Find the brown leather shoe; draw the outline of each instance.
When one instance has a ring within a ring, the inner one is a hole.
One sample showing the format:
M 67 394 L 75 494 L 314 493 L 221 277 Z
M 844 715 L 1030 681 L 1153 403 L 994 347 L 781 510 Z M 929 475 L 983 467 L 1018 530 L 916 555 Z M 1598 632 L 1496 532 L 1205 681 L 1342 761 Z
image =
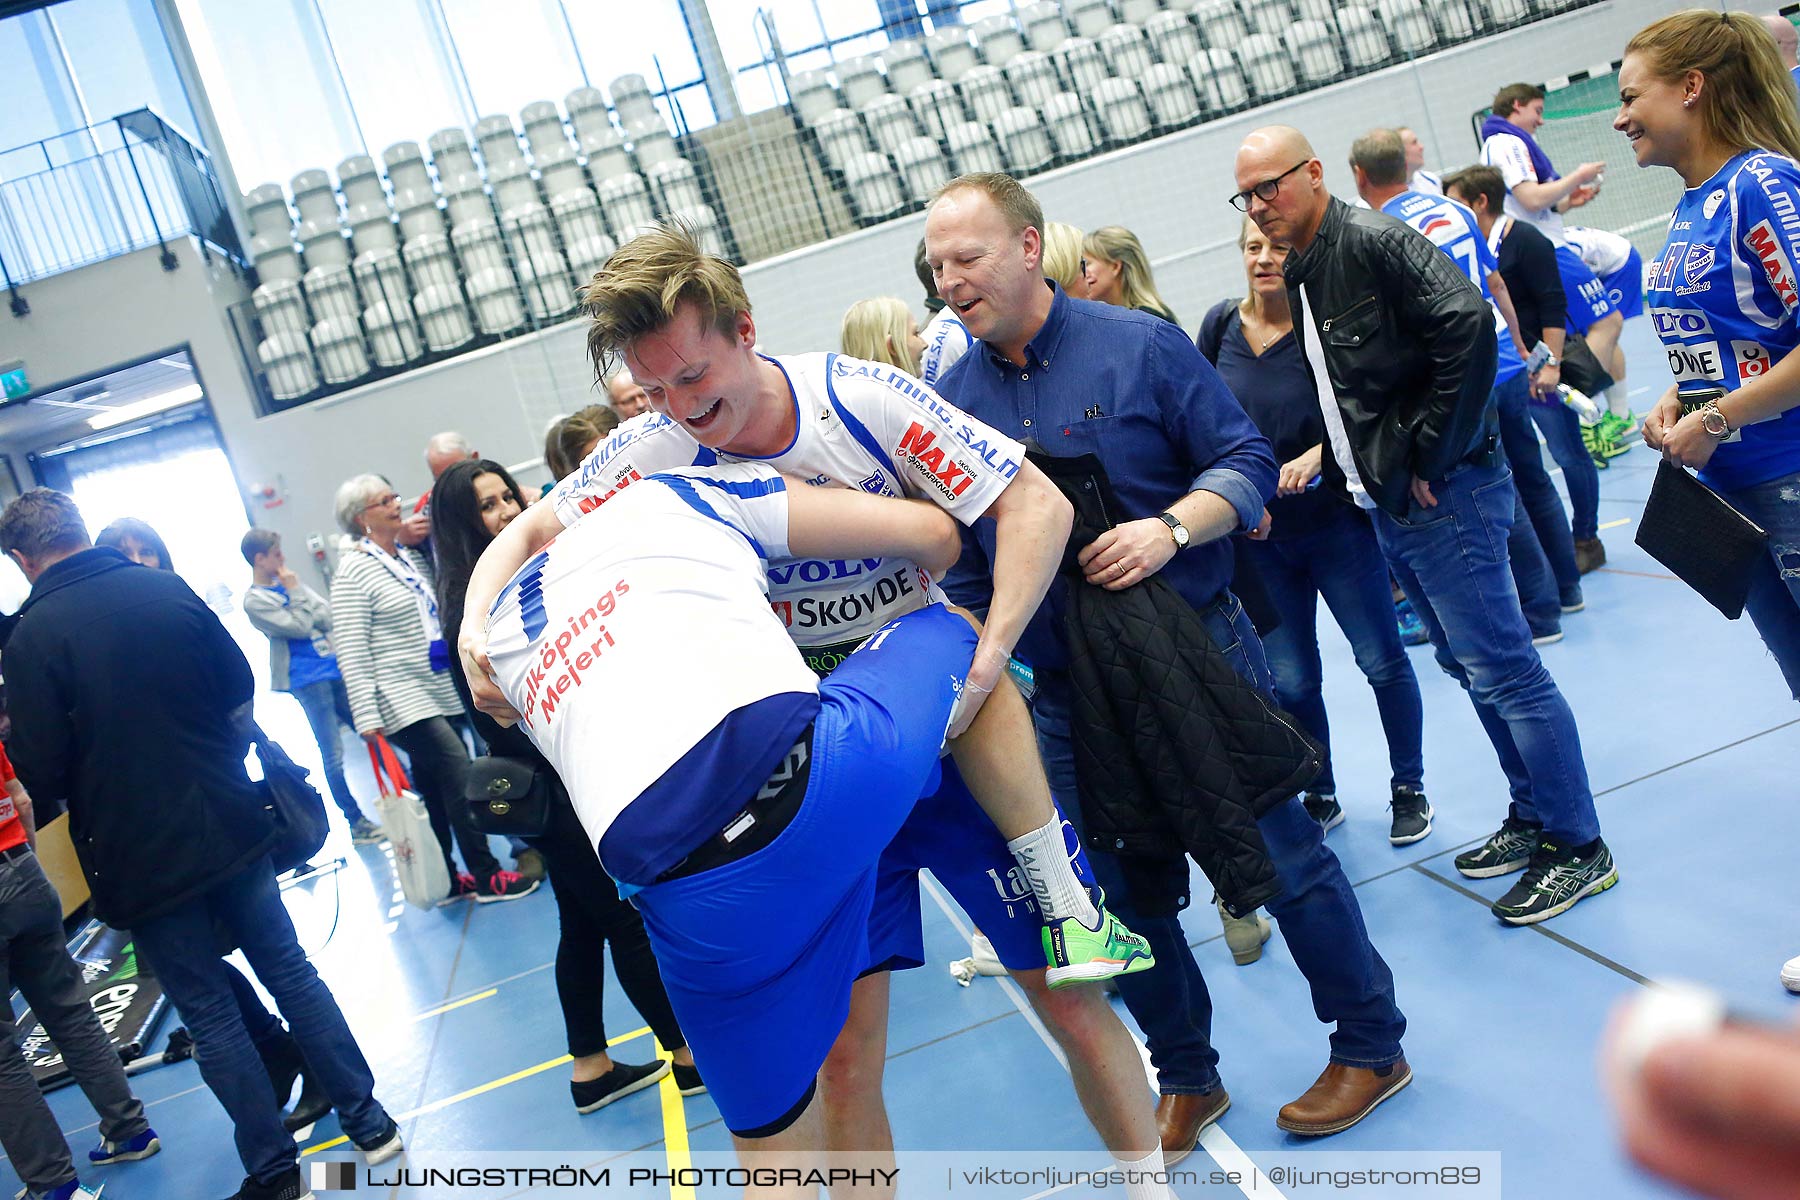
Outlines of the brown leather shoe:
M 1310 1088 L 1299 1098 L 1282 1107 L 1277 1118 L 1278 1127 L 1301 1136 L 1323 1136 L 1343 1131 L 1358 1123 L 1376 1106 L 1410 1083 L 1413 1073 L 1403 1057 L 1380 1075 L 1375 1070 L 1330 1063 Z
M 1230 1097 L 1222 1086 L 1210 1092 L 1202 1094 L 1174 1094 L 1161 1096 L 1156 1109 L 1156 1117 L 1165 1165 L 1172 1165 L 1192 1152 L 1205 1128 L 1217 1121 L 1230 1108 Z

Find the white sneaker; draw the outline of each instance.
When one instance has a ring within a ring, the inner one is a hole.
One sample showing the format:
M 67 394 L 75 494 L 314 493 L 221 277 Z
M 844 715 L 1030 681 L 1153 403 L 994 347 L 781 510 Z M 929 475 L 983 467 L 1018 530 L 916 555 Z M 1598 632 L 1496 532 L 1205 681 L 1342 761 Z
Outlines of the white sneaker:
M 1789 992 L 1800 994 L 1800 956 L 1785 962 L 1780 974 L 1781 982 Z
M 77 1183 L 75 1190 L 69 1195 L 68 1200 L 99 1200 L 105 1185 L 103 1183 L 97 1187 L 89 1187 L 83 1184 Z M 14 1195 L 14 1200 L 35 1200 L 27 1188 L 23 1188 Z
M 1006 975 L 1008 971 L 1004 964 L 999 960 L 990 940 L 982 932 L 976 931 L 971 938 L 971 957 L 976 973 L 983 976 L 996 977 Z

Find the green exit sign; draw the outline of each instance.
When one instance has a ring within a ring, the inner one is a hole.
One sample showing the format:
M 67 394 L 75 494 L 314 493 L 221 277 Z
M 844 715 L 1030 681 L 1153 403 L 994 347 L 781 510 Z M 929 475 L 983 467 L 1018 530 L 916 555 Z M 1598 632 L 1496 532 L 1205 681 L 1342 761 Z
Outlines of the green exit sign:
M 10 399 L 25 396 L 30 390 L 23 361 L 15 360 L 0 362 L 0 384 L 3 384 L 5 398 Z

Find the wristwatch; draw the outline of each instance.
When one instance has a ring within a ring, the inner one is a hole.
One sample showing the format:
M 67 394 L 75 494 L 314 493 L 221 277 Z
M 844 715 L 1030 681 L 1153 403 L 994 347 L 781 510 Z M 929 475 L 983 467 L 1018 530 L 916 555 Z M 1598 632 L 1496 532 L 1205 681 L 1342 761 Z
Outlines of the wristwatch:
M 1541 367 L 1560 367 L 1562 360 L 1553 354 L 1546 357 Z
M 1717 440 L 1722 441 L 1730 437 L 1733 431 L 1730 422 L 1715 399 L 1707 401 L 1700 409 L 1702 427 L 1706 433 Z
M 1170 528 L 1177 550 L 1185 549 L 1190 543 L 1190 533 L 1177 517 L 1166 511 L 1158 514 L 1159 518 Z

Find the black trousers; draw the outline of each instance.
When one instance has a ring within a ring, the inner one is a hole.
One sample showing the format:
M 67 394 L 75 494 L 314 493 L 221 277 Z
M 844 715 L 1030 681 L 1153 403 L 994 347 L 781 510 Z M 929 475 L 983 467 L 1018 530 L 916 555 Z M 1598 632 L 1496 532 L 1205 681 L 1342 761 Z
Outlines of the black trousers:
M 467 748 L 446 718 L 432 717 L 388 733 L 389 740 L 407 756 L 414 788 L 423 800 L 453 880 L 458 873 L 452 855 L 452 829 L 467 872 L 483 885 L 501 868 L 482 833 L 475 827 L 463 795 L 469 761 Z
M 528 840 L 543 853 L 558 907 L 561 929 L 555 964 L 555 978 L 566 1027 L 569 1053 L 578 1058 L 606 1050 L 603 1007 L 605 946 L 610 942 L 614 967 L 626 995 L 664 1047 L 673 1051 L 686 1045 L 665 990 L 638 910 L 618 896 L 616 884 L 602 869 L 596 853 L 566 797 L 557 796 L 552 802 L 550 823 L 544 836 Z

